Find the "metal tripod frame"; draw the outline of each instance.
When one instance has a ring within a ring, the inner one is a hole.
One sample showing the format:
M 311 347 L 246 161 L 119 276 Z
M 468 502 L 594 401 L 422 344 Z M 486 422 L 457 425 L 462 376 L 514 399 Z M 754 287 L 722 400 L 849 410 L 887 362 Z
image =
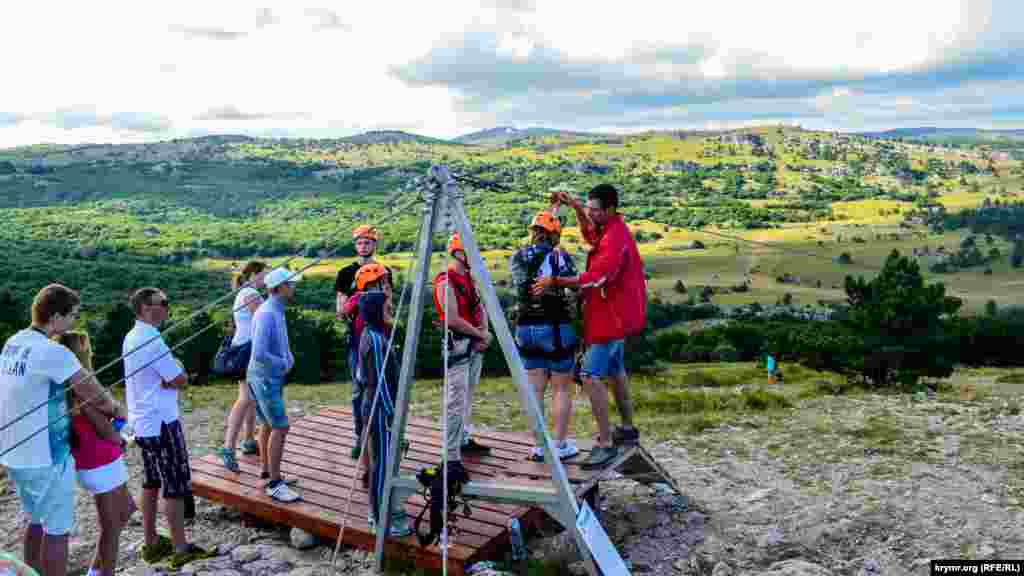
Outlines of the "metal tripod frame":
M 407 425 L 411 390 L 422 322 L 424 300 L 430 281 L 429 276 L 434 233 L 438 227 L 442 201 L 447 214 L 452 217 L 469 259 L 471 272 L 481 291 L 485 308 L 532 426 L 537 444 L 544 446 L 546 454 L 555 455 L 559 453 L 547 430 L 542 410 L 533 388 L 529 384 L 519 352 L 497 296 L 491 277 L 483 261 L 463 205 L 463 198 L 447 166 L 435 165 L 430 168 L 431 185 L 425 194 L 424 221 L 419 238 L 416 271 L 408 315 L 390 447 L 387 457 L 385 486 L 377 528 L 375 553 L 377 572 L 383 574 L 385 541 L 389 532 L 393 498 L 402 501 L 419 491 L 420 485 L 414 476 L 400 476 L 400 450 Z M 462 493 L 465 497 L 497 502 L 541 507 L 573 534 L 588 571 L 593 576 L 601 575 L 576 524 L 579 507 L 562 462 L 555 456 L 544 459 L 551 471 L 552 484 L 550 488 L 489 481 L 471 481 L 463 486 Z

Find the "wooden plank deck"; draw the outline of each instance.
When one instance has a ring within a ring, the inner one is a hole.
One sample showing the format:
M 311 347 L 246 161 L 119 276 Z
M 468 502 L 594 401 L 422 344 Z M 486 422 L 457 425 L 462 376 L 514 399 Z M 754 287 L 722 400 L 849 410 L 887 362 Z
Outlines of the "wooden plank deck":
M 358 479 L 353 482 L 357 464 L 349 456 L 355 442 L 350 409 L 327 407 L 314 414 L 292 421 L 283 456 L 282 471 L 286 476 L 299 479 L 295 490 L 304 498 L 299 503 L 280 504 L 264 494 L 258 459 L 254 456 L 239 456 L 240 474 L 224 469 L 216 453 L 192 461 L 193 489 L 196 495 L 266 520 L 300 528 L 334 542 L 345 522 L 344 545 L 373 551 L 375 541 L 367 522 L 368 494 Z M 541 509 L 475 500 L 470 517 L 458 513 L 458 528 L 449 551 L 449 570 L 456 576 L 463 574 L 466 567 L 481 560 L 497 559 L 509 540 L 508 525 L 516 517 L 526 529 L 549 520 Z M 533 442 L 532 433 L 479 432 L 475 437 L 493 450 L 484 457 L 463 456 L 463 462 L 473 480 L 506 480 L 512 483 L 551 483 L 547 465 L 527 461 Z M 440 464 L 442 444 L 438 422 L 410 417 L 406 431 L 410 447 L 402 462 L 402 473 L 413 474 L 422 467 Z M 440 550 L 435 546 L 421 547 L 415 536 L 388 540 L 387 555 L 411 557 L 420 565 L 437 569 L 441 567 Z M 580 499 L 596 486 L 599 472 L 583 470 L 578 463 L 584 460 L 590 447 L 590 441 L 580 441 L 580 456 L 565 461 L 566 471 Z M 425 505 L 422 497 L 416 494 L 407 501 L 406 511 L 415 517 Z M 352 491 L 351 505 L 345 508 L 351 487 Z

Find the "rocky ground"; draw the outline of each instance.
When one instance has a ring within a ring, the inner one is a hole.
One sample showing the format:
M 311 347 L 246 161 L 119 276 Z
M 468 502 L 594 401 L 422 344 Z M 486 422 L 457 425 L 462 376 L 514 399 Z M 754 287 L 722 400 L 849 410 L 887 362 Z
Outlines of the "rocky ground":
M 966 402 L 954 391 L 926 398 L 874 395 L 830 396 L 807 399 L 792 410 L 748 417 L 696 435 L 684 434 L 659 442 L 644 443 L 674 477 L 688 498 L 676 498 L 659 486 L 645 488 L 620 478 L 601 485 L 600 520 L 635 574 L 784 575 L 873 575 L 927 574 L 932 558 L 1021 558 L 1024 554 L 1024 464 L 1024 424 L 1015 387 L 990 388 L 991 379 L 979 378 L 980 398 Z M 300 551 L 291 545 L 288 529 L 246 523 L 237 513 L 200 500 L 190 534 L 198 544 L 220 550 L 219 557 L 186 566 L 180 574 L 259 576 L 266 574 L 373 574 L 371 562 L 362 551 L 345 551 L 334 569 L 330 566 L 331 542 Z M 81 493 L 78 501 L 79 527 L 71 542 L 71 573 L 82 573 L 95 544 L 93 503 Z M 0 530 L 5 550 L 20 551 L 19 535 L 24 525 L 12 487 L 0 475 Z M 561 573 L 574 573 L 582 567 L 564 536 L 541 536 L 528 542 L 533 558 L 565 564 Z M 134 553 L 142 537 L 138 515 L 123 537 L 120 570 L 127 575 L 154 573 Z M 185 415 L 190 444 L 199 455 L 220 441 L 206 437 L 210 415 L 199 409 Z M 129 455 L 133 491 L 138 489 L 141 466 L 137 451 Z M 289 410 L 298 415 L 307 407 L 295 404 Z

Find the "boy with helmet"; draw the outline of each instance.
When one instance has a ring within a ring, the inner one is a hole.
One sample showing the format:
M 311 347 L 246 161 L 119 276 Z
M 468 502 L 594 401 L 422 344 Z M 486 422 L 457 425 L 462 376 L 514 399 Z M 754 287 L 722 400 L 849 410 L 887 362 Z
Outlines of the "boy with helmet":
M 370 263 L 361 267 L 355 276 L 356 294 L 350 301 L 357 300 L 358 315 L 363 324 L 356 354 L 355 378 L 363 392 L 360 409 L 362 422 L 369 427 L 371 449 L 367 450 L 371 464 L 369 480 L 370 508 L 368 520 L 372 533 L 379 522 L 384 487 L 386 461 L 390 446 L 391 426 L 397 392 L 398 370 L 395 356 L 386 354 L 391 321 L 390 311 L 392 294 L 388 281 L 388 271 L 382 264 Z M 395 499 L 391 510 L 390 537 L 403 537 L 412 533 L 401 503 Z
M 556 443 L 560 459 L 575 457 L 579 452 L 574 442 L 567 438 L 572 409 L 571 389 L 575 362 L 576 334 L 572 321 L 571 306 L 566 288 L 551 287 L 539 295 L 532 295 L 531 289 L 537 280 L 544 277 L 573 277 L 578 274 L 572 258 L 559 245 L 562 224 L 555 215 L 548 211 L 542 211 L 535 216 L 530 225 L 531 243 L 514 254 L 510 260 L 509 267 L 517 299 L 517 314 L 516 341 L 530 383 L 536 393 L 542 410 L 548 381 L 552 383 L 554 390 L 553 399 Z M 544 461 L 544 446 L 536 446 L 530 456 L 531 460 Z
M 356 292 L 355 283 L 356 272 L 364 265 L 375 262 L 374 257 L 380 236 L 376 228 L 369 225 L 359 225 L 353 231 L 352 235 L 357 257 L 355 261 L 339 270 L 335 281 L 336 303 L 336 315 L 338 319 L 347 323 L 349 336 L 348 347 L 348 362 L 352 384 L 352 397 L 354 432 L 357 437 L 361 437 L 364 424 L 361 418 L 358 401 L 362 396 L 362 392 L 358 387 L 354 373 L 356 361 L 356 351 L 359 341 L 362 325 L 357 321 L 356 306 L 346 306 L 347 301 Z M 360 458 L 359 447 L 355 446 L 351 455 L 354 460 Z M 391 271 L 387 270 L 388 284 L 391 285 Z M 365 457 L 362 464 L 367 465 Z
M 481 455 L 488 453 L 490 448 L 480 444 L 471 437 L 471 421 L 473 394 L 479 382 L 482 368 L 483 354 L 492 341 L 487 316 L 471 275 L 467 255 L 458 234 L 452 234 L 446 249 L 452 257 L 449 267 L 434 278 L 434 304 L 442 327 L 447 319 L 449 333 L 446 339 L 449 356 L 446 378 L 448 383 L 447 428 L 446 448 L 449 461 L 460 467 L 462 452 Z

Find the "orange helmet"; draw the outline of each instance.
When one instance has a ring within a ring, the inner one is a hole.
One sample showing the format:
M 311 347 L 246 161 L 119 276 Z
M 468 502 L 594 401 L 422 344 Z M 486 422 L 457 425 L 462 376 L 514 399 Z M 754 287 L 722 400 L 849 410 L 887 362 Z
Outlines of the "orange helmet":
M 377 230 L 375 227 L 368 225 L 361 225 L 354 228 L 352 235 L 354 241 L 360 238 L 367 238 L 376 242 L 379 241 L 379 235 Z
M 385 266 L 376 262 L 372 262 L 364 265 L 358 269 L 355 277 L 355 281 L 357 290 L 362 291 L 370 284 L 386 276 L 388 272 Z
M 454 233 L 450 238 L 447 247 L 448 254 L 452 254 L 456 251 L 461 251 L 465 252 L 465 249 L 461 240 L 458 233 Z
M 559 234 L 561 233 L 561 225 L 559 220 L 555 215 L 548 211 L 541 211 L 535 215 L 530 225 L 530 228 L 538 227 L 543 229 L 550 233 Z

